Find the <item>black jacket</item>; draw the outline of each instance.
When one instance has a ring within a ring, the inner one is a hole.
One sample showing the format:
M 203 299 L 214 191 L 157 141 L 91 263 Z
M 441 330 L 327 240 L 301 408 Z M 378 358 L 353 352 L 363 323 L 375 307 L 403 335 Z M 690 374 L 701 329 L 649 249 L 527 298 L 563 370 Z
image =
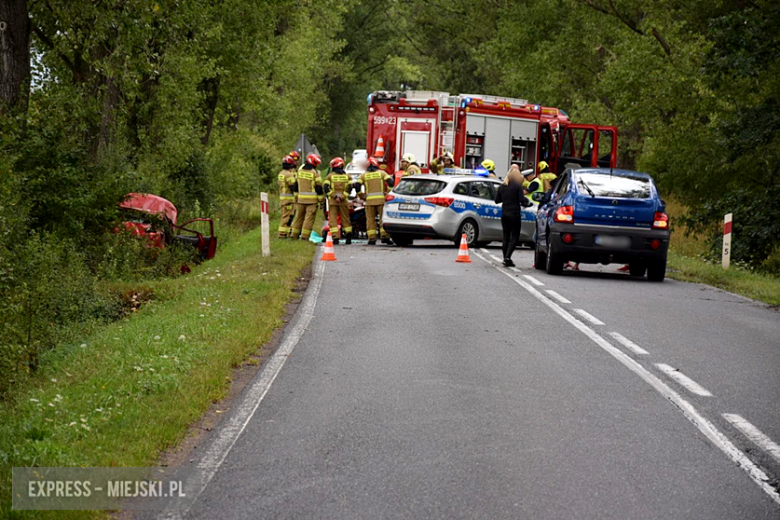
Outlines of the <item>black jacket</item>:
M 520 215 L 522 207 L 530 207 L 532 204 L 526 197 L 523 192 L 523 185 L 517 182 L 511 182 L 508 184 L 502 184 L 498 189 L 495 200 L 496 203 L 503 203 L 502 210 L 502 214 L 507 215 Z

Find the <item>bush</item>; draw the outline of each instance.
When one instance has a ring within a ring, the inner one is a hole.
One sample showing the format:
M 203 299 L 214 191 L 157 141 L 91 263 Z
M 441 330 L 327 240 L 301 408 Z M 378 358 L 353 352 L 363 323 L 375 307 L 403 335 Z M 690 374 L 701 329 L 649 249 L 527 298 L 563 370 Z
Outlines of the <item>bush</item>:
M 119 301 L 101 293 L 92 272 L 88 269 L 85 257 L 73 242 L 53 235 L 44 233 L 30 235 L 25 242 L 15 249 L 3 276 L 0 299 L 3 313 L 0 317 L 0 397 L 5 397 L 10 387 L 38 369 L 41 355 L 61 342 L 69 327 L 92 320 L 107 320 L 119 312 Z

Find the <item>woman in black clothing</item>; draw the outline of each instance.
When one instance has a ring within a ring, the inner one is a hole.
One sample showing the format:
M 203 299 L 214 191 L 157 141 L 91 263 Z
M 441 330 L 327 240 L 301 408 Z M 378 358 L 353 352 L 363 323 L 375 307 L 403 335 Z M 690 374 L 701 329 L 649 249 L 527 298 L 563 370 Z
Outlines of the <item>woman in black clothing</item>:
M 508 268 L 516 265 L 512 262 L 511 257 L 517 244 L 521 230 L 521 208 L 533 205 L 524 195 L 522 182 L 523 178 L 519 169 L 512 168 L 508 172 L 503 184 L 497 191 L 495 203 L 502 203 L 502 215 L 503 241 L 502 245 L 503 255 L 503 265 Z

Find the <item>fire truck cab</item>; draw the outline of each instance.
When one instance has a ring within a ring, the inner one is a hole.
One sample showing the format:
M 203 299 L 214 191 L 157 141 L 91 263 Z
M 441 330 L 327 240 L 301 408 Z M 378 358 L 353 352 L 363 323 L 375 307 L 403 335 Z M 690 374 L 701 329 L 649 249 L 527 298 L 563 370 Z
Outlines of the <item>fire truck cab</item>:
M 430 162 L 447 151 L 453 154 L 456 167 L 471 170 L 479 168 L 482 161 L 490 159 L 495 162 L 497 176 L 503 176 L 513 162 L 519 163 L 521 170 L 538 167 L 539 161 L 547 161 L 554 173 L 560 173 L 570 164 L 598 167 L 617 167 L 617 127 L 572 124 L 565 112 L 557 108 L 545 107 L 521 99 L 474 94 L 451 95 L 447 92 L 425 91 L 375 91 L 368 95 L 368 115 L 367 146 L 370 155 L 376 158 L 387 172 L 399 176 L 400 160 L 405 153 L 412 153 L 424 174 L 430 172 Z

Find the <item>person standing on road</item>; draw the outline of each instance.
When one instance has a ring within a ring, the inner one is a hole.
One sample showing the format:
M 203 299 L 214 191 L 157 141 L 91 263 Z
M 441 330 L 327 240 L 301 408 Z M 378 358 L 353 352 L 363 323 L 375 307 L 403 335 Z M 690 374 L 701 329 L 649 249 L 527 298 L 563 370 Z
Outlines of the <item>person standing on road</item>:
M 522 175 L 518 169 L 510 169 L 503 183 L 499 188 L 496 195 L 495 202 L 502 205 L 502 215 L 501 219 L 503 234 L 502 250 L 503 254 L 503 266 L 512 267 L 516 264 L 510 259 L 518 243 L 521 230 L 522 216 L 522 208 L 532 205 L 524 195 L 522 183 Z
M 444 174 L 444 168 L 454 168 L 454 158 L 451 152 L 446 152 L 439 157 L 430 162 L 430 169 L 431 173 Z
M 317 209 L 323 207 L 324 202 L 321 174 L 316 168 L 321 162 L 320 157 L 315 154 L 309 154 L 306 159 L 306 164 L 297 172 L 297 195 L 296 212 L 291 231 L 293 239 L 298 237 L 305 240 L 309 239 L 313 227 Z
M 333 239 L 333 243 L 338 245 L 342 232 L 346 235 L 346 244 L 351 244 L 352 234 L 352 227 L 349 214 L 349 209 L 348 192 L 351 188 L 349 181 L 350 177 L 345 172 L 344 168 L 345 162 L 341 157 L 336 157 L 330 161 L 331 172 L 323 182 L 323 190 L 327 197 L 328 205 L 328 216 L 329 228 Z M 341 228 L 338 227 L 338 222 L 339 216 L 341 221 Z
M 495 163 L 493 160 L 487 159 L 481 163 L 482 168 L 484 168 L 487 172 L 487 176 L 491 178 L 495 178 L 497 177 L 495 173 Z
M 291 233 L 291 224 L 293 220 L 296 200 L 296 196 L 293 190 L 296 180 L 296 169 L 294 159 L 288 155 L 283 159 L 281 172 L 278 175 L 279 196 L 281 215 L 278 233 L 279 238 L 287 238 Z
M 525 193 L 531 200 L 534 193 L 540 192 L 544 192 L 544 182 L 536 174 L 535 169 L 530 169 L 525 171 L 523 175 L 528 183 L 527 187 L 525 189 Z
M 392 184 L 392 178 L 384 171 L 379 169 L 379 162 L 373 157 L 369 159 L 369 165 L 367 171 L 361 175 L 354 185 L 359 194 L 361 186 L 365 186 L 365 201 L 366 225 L 369 245 L 375 245 L 378 232 L 381 238 L 383 243 L 390 243 L 389 237 L 382 227 L 382 215 L 386 194 Z M 379 219 L 379 232 L 377 230 L 377 216 Z
M 539 172 L 537 176 L 543 183 L 543 191 L 547 192 L 551 190 L 553 186 L 553 182 L 556 180 L 557 176 L 550 171 L 549 164 L 545 161 L 541 161 L 538 165 Z
M 418 164 L 416 163 L 414 154 L 409 153 L 405 153 L 400 162 L 400 167 L 403 172 L 402 177 L 414 175 L 419 175 L 422 173 L 420 168 Z
M 294 166 L 296 171 L 299 169 L 300 165 L 300 155 L 297 151 L 293 150 L 287 155 L 292 158 Z

